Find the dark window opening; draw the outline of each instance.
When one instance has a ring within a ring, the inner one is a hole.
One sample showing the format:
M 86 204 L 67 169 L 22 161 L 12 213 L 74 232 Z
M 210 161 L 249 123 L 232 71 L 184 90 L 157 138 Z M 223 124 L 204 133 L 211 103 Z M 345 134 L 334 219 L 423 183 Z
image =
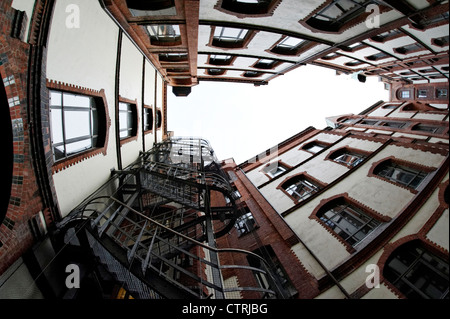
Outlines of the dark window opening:
M 298 293 L 291 281 L 287 273 L 272 247 L 269 245 L 263 246 L 252 252 L 264 258 L 266 263 L 263 262 L 258 258 L 254 256 L 248 256 L 247 258 L 250 266 L 260 269 L 265 269 L 269 268 L 274 278 L 271 279 L 263 274 L 258 272 L 254 272 L 254 275 L 260 287 L 265 289 L 274 290 L 282 290 L 281 292 L 285 298 L 294 298 Z M 273 284 L 280 288 L 274 289 Z M 270 298 L 266 296 L 262 298 Z
M 143 119 L 144 131 L 151 131 L 153 128 L 153 110 L 150 108 L 144 107 L 144 115 Z
M 222 9 L 241 14 L 250 15 L 254 15 L 265 14 L 269 13 L 272 8 L 280 1 L 277 0 L 223 0 L 221 5 Z
M 237 230 L 238 236 L 242 236 L 243 235 L 251 232 L 258 227 L 258 226 L 251 212 L 248 208 L 249 207 L 245 207 L 244 210 L 243 214 L 237 218 L 234 226 Z
M 13 177 L 13 164 L 14 160 L 13 139 L 13 131 L 9 108 L 8 101 L 3 81 L 1 81 L 0 90 L 0 133 L 1 131 L 3 149 L 2 168 L 0 177 L 2 188 L 0 199 L 0 226 L 6 216 L 9 204 L 11 193 L 11 189 Z
M 156 115 L 156 126 L 158 129 L 161 128 L 162 124 L 162 114 L 161 110 L 157 110 Z
M 403 294 L 410 299 L 449 299 L 449 262 L 441 258 L 425 248 L 423 244 L 418 241 L 412 241 L 399 247 L 391 254 L 386 262 L 383 272 L 384 278 L 392 284 Z

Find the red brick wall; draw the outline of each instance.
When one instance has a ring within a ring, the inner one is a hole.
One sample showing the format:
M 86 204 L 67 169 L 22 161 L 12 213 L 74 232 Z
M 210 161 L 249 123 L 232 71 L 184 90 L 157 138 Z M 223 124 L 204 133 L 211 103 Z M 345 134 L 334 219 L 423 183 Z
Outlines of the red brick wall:
M 233 183 L 241 195 L 240 202 L 247 206 L 250 210 L 256 222 L 258 227 L 250 233 L 238 236 L 236 229 L 232 229 L 227 236 L 217 239 L 218 248 L 230 247 L 243 249 L 249 251 L 253 251 L 263 246 L 271 246 L 279 262 L 287 274 L 298 293 L 296 297 L 302 299 L 311 299 L 318 295 L 319 291 L 317 282 L 306 270 L 292 251 L 291 247 L 298 242 L 297 237 L 283 220 L 247 178 L 243 172 L 234 165 L 227 165 L 224 170 L 233 172 L 237 178 Z M 241 286 L 255 285 L 254 276 L 249 276 L 248 272 L 236 271 L 223 272 L 225 278 L 236 275 Z M 231 255 L 221 256 L 221 264 L 246 263 L 245 255 Z M 248 292 L 242 292 L 243 298 L 255 298 L 257 297 Z
M 8 208 L 4 219 L 0 225 L 0 275 L 28 249 L 33 243 L 33 236 L 27 222 L 44 208 L 41 199 L 32 164 L 32 155 L 30 149 L 29 125 L 27 105 L 28 73 L 28 65 L 30 50 L 30 45 L 20 40 L 10 37 L 15 10 L 11 6 L 11 1 L 2 1 L 0 5 L 0 23 L 1 27 L 0 40 L 0 73 L 2 80 L 8 77 L 14 77 L 4 86 L 9 104 L 0 106 L 9 108 L 13 131 L 13 166 L 11 192 Z

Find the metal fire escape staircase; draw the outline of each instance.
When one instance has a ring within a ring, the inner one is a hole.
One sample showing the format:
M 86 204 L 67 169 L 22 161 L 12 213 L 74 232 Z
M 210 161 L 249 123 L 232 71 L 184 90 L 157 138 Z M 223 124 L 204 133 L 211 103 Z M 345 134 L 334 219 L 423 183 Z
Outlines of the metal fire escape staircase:
M 139 159 L 124 171 L 114 171 L 110 180 L 75 209 L 60 223 L 59 228 L 65 245 L 77 247 L 88 253 L 112 278 L 136 298 L 226 298 L 228 293 L 236 291 L 251 291 L 263 298 L 275 298 L 283 296 L 266 260 L 253 253 L 237 249 L 217 249 L 215 239 L 228 233 L 241 213 L 232 195 L 232 189 L 226 177 L 216 163 L 214 154 L 208 142 L 200 139 L 184 138 L 172 138 L 155 145 L 149 152 L 141 153 Z M 252 287 L 224 287 L 222 273 L 223 269 L 237 269 L 266 278 L 270 285 L 270 290 L 256 285 Z M 262 268 L 255 268 L 248 264 L 234 265 L 221 264 L 221 260 L 232 260 L 237 255 L 261 259 Z M 228 205 L 216 207 L 211 206 L 211 193 L 221 194 L 228 199 Z

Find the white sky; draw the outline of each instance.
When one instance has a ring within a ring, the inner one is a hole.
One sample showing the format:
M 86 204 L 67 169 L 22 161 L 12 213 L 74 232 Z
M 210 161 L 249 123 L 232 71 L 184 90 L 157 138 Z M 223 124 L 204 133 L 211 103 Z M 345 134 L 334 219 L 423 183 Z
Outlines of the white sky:
M 168 87 L 168 131 L 174 131 L 174 136 L 196 136 L 209 140 L 219 160 L 233 158 L 239 164 L 270 148 L 310 126 L 322 129 L 326 127 L 325 118 L 352 113 L 357 114 L 380 100 L 389 101 L 389 93 L 377 77 L 368 77 L 366 82 L 362 83 L 348 75 L 336 75 L 335 71 L 321 67 L 306 65 L 270 81 L 268 85 L 257 87 L 249 84 L 237 83 L 211 82 L 205 81 L 194 87 L 188 97 L 177 97 L 171 92 L 172 88 Z

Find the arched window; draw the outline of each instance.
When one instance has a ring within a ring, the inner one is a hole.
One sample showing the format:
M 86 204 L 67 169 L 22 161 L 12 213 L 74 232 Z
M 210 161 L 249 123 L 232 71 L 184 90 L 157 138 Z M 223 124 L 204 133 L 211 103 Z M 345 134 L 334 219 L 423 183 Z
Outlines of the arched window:
M 352 168 L 350 167 L 354 167 L 358 165 L 365 159 L 366 155 L 361 152 L 356 151 L 345 148 L 343 148 L 334 152 L 329 155 L 329 158 L 335 162 L 346 166 Z
M 284 182 L 281 186 L 285 193 L 287 193 L 294 201 L 299 202 L 304 200 L 308 198 L 312 195 L 319 191 L 322 186 L 317 182 L 309 178 L 302 174 L 293 177 Z
M 418 240 L 414 240 L 403 245 L 394 250 L 387 260 L 383 270 L 383 274 L 384 278 L 396 287 L 402 294 L 408 298 L 415 299 L 421 298 L 428 299 L 449 299 L 449 266 L 448 262 L 431 252 Z
M 301 149 L 302 149 L 309 152 L 314 153 L 314 154 L 319 152 L 326 148 L 328 145 L 324 144 L 326 143 L 322 143 L 315 141 L 311 142 L 310 142 L 301 147 Z
M 365 20 L 369 14 L 366 10 L 366 7 L 370 4 L 375 2 L 370 0 L 366 1 L 336 0 L 329 0 L 327 5 L 321 5 L 319 9 L 313 12 L 313 14 L 306 20 L 300 21 L 300 23 L 307 27 L 324 32 L 333 33 L 341 33 L 344 29 L 352 26 Z
M 386 160 L 377 165 L 374 169 L 373 172 L 375 175 L 394 183 L 402 185 L 412 189 L 417 189 L 425 178 L 426 178 L 429 172 L 427 172 L 418 168 L 410 166 L 407 164 L 398 162 L 394 160 Z
M 102 98 L 98 97 L 64 91 L 54 90 L 49 90 L 50 96 L 50 117 L 52 144 L 53 153 L 55 162 L 92 149 L 104 147 L 106 138 L 107 122 L 104 103 Z
M 376 228 L 382 223 L 378 220 L 346 200 L 341 197 L 331 201 L 319 209 L 316 215 L 322 222 L 338 236 L 350 245 L 354 246 L 360 242 L 372 232 Z

